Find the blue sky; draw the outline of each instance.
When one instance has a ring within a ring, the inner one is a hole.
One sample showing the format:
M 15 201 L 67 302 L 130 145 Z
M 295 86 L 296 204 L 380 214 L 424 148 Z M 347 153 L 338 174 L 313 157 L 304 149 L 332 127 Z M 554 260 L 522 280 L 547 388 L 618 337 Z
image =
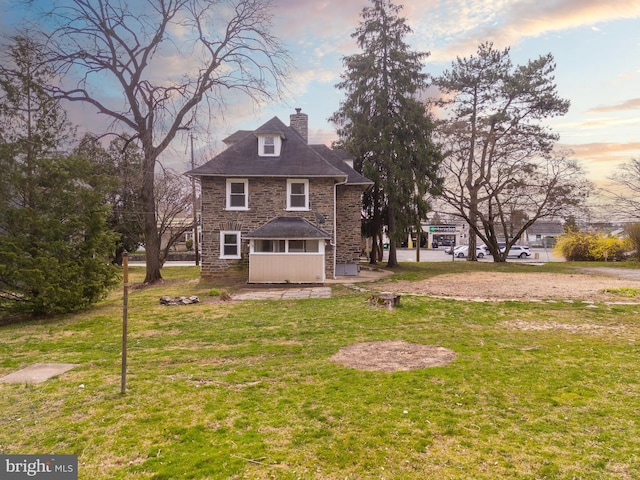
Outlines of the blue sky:
M 425 71 L 437 77 L 457 56 L 465 57 L 474 53 L 481 42 L 492 41 L 497 48 L 511 47 L 511 58 L 516 65 L 550 52 L 557 62 L 556 81 L 560 95 L 572 101 L 569 114 L 548 122 L 560 136 L 560 144 L 573 150 L 593 180 L 602 180 L 621 162 L 640 157 L 640 0 L 457 0 L 406 0 L 402 14 L 414 32 L 407 40 L 415 51 L 431 52 L 425 64 Z M 351 35 L 357 27 L 362 9 L 370 3 L 365 0 L 274 0 L 274 18 L 273 33 L 281 39 L 293 58 L 293 74 L 288 85 L 288 96 L 282 102 L 259 105 L 249 102 L 229 103 L 224 115 L 212 120 L 208 133 L 196 138 L 198 164 L 223 148 L 221 139 L 239 129 L 253 129 L 275 115 L 286 123 L 297 106 L 309 115 L 309 142 L 329 144 L 336 139 L 335 130 L 327 119 L 338 109 L 343 93 L 334 87 L 341 77 L 343 57 L 359 51 Z M 72 119 L 79 125 L 99 125 L 94 112 L 73 105 Z M 185 158 L 187 146 L 177 141 L 167 156 Z M 4 14 L 0 18 L 0 32 L 9 33 L 10 17 Z M 7 7 L 13 0 L 0 0 L 0 6 Z

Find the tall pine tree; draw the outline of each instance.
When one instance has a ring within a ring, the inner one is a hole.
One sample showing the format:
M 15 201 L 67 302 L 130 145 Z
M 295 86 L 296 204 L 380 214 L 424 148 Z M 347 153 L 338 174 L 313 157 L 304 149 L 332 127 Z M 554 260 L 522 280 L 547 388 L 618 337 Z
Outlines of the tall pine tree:
M 53 73 L 40 63 L 42 57 L 38 44 L 27 38 L 17 36 L 0 64 L 0 185 L 2 189 L 0 204 L 0 313 L 12 312 L 44 314 L 68 311 L 83 307 L 99 299 L 115 281 L 117 272 L 106 259 L 113 239 L 105 224 L 107 209 L 103 206 L 105 180 L 93 171 L 91 162 L 85 157 L 59 153 L 72 132 L 64 112 L 57 101 L 53 100 L 42 87 Z
M 439 184 L 437 173 L 441 157 L 431 139 L 433 123 L 419 95 L 427 87 L 428 75 L 423 72 L 423 61 L 429 53 L 412 52 L 404 39 L 411 31 L 404 18 L 399 16 L 401 8 L 388 0 L 371 0 L 371 6 L 362 9 L 362 22 L 353 35 L 363 53 L 343 58 L 345 70 L 337 87 L 346 92 L 346 98 L 330 119 L 337 124 L 341 144 L 356 157 L 356 168 L 376 183 L 365 195 L 364 202 L 365 214 L 364 233 L 373 237 L 372 264 L 381 259 L 379 244 L 385 226 L 390 240 L 388 266 L 397 266 L 396 245 L 413 229 L 419 226 L 430 207 L 426 199 L 427 193 L 436 191 Z

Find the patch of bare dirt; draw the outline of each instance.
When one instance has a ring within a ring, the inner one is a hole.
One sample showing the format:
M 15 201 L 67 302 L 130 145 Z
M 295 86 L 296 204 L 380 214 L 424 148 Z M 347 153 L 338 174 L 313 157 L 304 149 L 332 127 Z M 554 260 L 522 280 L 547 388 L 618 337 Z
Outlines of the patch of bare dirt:
M 375 284 L 377 289 L 399 293 L 477 300 L 563 300 L 606 301 L 622 301 L 625 297 L 604 291 L 608 289 L 640 288 L 640 281 L 636 278 L 627 278 L 623 279 L 605 275 L 583 274 L 520 273 L 484 272 L 470 272 L 462 274 L 441 275 L 422 281 L 392 281 Z
M 502 323 L 509 329 L 525 331 L 537 331 L 564 330 L 573 333 L 596 333 L 606 331 L 619 334 L 624 332 L 624 326 L 608 325 L 599 325 L 586 323 L 578 324 L 574 324 L 555 322 L 547 322 L 537 323 L 518 320 L 508 321 Z
M 346 366 L 362 370 L 387 372 L 404 371 L 446 365 L 455 359 L 456 355 L 454 351 L 439 346 L 415 344 L 402 341 L 382 341 L 354 344 L 343 348 L 331 357 L 333 361 L 340 363 Z

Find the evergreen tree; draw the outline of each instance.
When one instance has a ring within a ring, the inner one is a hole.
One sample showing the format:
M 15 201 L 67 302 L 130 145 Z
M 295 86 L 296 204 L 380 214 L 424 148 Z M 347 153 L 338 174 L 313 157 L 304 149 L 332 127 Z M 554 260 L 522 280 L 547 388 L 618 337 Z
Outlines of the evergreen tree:
M 113 264 L 122 265 L 123 252 L 135 252 L 140 245 L 144 243 L 143 220 L 142 215 L 143 209 L 142 200 L 140 195 L 142 182 L 141 168 L 143 159 L 139 147 L 127 137 L 117 137 L 110 142 L 107 150 L 102 146 L 98 138 L 86 134 L 76 151 L 80 154 L 88 157 L 94 166 L 94 171 L 99 172 L 108 179 L 108 188 L 104 201 L 111 207 L 107 223 L 109 227 L 117 236 L 113 254 Z
M 389 0 L 372 0 L 372 5 L 363 9 L 361 24 L 353 35 L 363 53 L 343 58 L 345 70 L 337 87 L 346 92 L 346 98 L 331 119 L 339 128 L 340 142 L 356 159 L 356 168 L 375 183 L 364 197 L 365 220 L 363 231 L 374 239 L 371 262 L 379 261 L 377 244 L 385 227 L 390 240 L 388 266 L 397 266 L 396 243 L 401 241 L 413 227 L 419 226 L 430 207 L 426 199 L 426 194 L 437 190 L 439 183 L 437 172 L 441 157 L 431 140 L 433 126 L 431 118 L 418 96 L 427 86 L 428 75 L 422 72 L 423 61 L 429 54 L 410 51 L 404 39 L 411 30 L 399 13 L 401 9 Z
M 117 271 L 105 261 L 112 239 L 105 224 L 107 209 L 103 205 L 105 179 L 94 172 L 91 164 L 84 156 L 60 154 L 60 148 L 73 134 L 64 112 L 57 101 L 52 100 L 42 87 L 53 73 L 39 63 L 42 57 L 38 44 L 27 38 L 15 37 L 0 68 L 0 185 L 4 188 L 0 206 L 0 313 L 19 312 L 42 314 L 68 311 L 83 307 L 99 299 L 117 278 Z

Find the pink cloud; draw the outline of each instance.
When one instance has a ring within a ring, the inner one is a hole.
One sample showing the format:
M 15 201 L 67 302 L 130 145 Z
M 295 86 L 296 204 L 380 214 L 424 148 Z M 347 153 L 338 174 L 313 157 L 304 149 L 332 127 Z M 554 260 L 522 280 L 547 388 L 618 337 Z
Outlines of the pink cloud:
M 447 9 L 451 14 L 442 18 L 451 20 L 444 24 L 444 29 L 434 25 L 435 38 L 456 38 L 444 47 L 434 52 L 434 60 L 446 60 L 473 53 L 481 41 L 492 40 L 498 48 L 516 45 L 523 38 L 537 37 L 548 33 L 555 32 L 618 20 L 640 17 L 640 1 L 624 2 L 610 2 L 610 0 L 569 0 L 552 2 L 536 1 L 508 2 L 504 5 L 499 5 L 491 0 L 484 0 L 475 5 L 473 9 L 463 9 L 464 3 L 457 1 L 447 2 Z
M 612 143 L 600 142 L 602 143 L 594 142 L 595 143 L 575 144 L 568 144 L 558 145 L 559 148 L 564 148 L 572 150 L 575 157 L 593 162 L 601 162 L 605 163 L 612 162 L 619 162 L 621 158 L 631 159 L 640 155 L 640 142 Z
M 311 2 L 296 0 L 275 0 L 274 5 L 274 23 L 277 27 L 275 33 L 281 38 L 290 38 L 310 36 L 326 38 L 333 38 L 351 34 L 358 24 L 360 12 L 366 4 L 361 0 L 318 0 Z
M 633 98 L 618 104 L 597 107 L 589 109 L 586 113 L 605 113 L 619 111 L 629 110 L 640 109 L 640 98 Z

